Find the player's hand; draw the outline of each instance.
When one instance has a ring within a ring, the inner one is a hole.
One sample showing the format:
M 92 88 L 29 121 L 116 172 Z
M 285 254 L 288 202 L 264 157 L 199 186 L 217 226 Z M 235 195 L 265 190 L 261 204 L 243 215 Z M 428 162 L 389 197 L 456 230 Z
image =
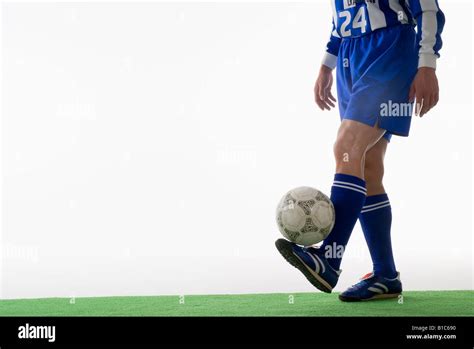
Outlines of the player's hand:
M 332 94 L 331 91 L 333 80 L 332 70 L 324 65 L 322 65 L 317 79 L 315 85 L 314 89 L 315 101 L 321 110 L 329 110 L 335 107 L 336 100 Z
M 416 99 L 415 111 L 415 115 L 422 117 L 429 111 L 438 103 L 439 97 L 439 91 L 438 80 L 436 74 L 435 69 L 427 67 L 421 67 L 418 71 L 412 84 L 410 91 L 409 97 L 411 103 Z

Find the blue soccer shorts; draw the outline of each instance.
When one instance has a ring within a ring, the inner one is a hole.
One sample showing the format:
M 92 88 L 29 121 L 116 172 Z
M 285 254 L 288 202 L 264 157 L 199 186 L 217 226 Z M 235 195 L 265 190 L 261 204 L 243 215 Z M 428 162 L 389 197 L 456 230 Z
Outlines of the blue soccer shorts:
M 408 136 L 414 107 L 413 103 L 409 103 L 409 91 L 418 67 L 418 45 L 414 28 L 410 25 L 400 25 L 378 30 L 368 35 L 355 38 L 343 39 L 338 56 L 337 71 L 337 85 L 338 101 L 341 119 L 354 120 L 368 125 L 372 127 L 376 125 L 387 131 L 384 136 L 389 142 L 392 135 Z

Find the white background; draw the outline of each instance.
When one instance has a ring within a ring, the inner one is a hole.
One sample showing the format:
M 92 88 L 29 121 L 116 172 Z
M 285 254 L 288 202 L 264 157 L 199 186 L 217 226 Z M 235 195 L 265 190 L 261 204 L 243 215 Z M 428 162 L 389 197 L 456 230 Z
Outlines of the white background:
M 338 112 L 322 113 L 313 104 L 312 87 L 330 30 L 331 14 L 328 0 L 311 3 L 108 3 L 50 4 L 4 3 L 2 9 L 2 233 L 1 298 L 67 296 L 191 294 L 314 291 L 311 285 L 276 253 L 274 241 L 279 235 L 274 219 L 275 206 L 282 195 L 293 186 L 310 185 L 329 193 L 334 170 L 332 145 L 339 122 Z M 426 119 L 415 119 L 409 139 L 394 138 L 387 153 L 386 186 L 392 202 L 394 218 L 392 233 L 396 259 L 406 289 L 472 289 L 471 163 L 472 111 L 472 6 L 470 1 L 441 1 L 447 20 L 438 72 L 441 88 L 441 103 Z M 337 290 L 344 289 L 372 267 L 360 226 L 356 226 L 342 266 L 343 271 Z

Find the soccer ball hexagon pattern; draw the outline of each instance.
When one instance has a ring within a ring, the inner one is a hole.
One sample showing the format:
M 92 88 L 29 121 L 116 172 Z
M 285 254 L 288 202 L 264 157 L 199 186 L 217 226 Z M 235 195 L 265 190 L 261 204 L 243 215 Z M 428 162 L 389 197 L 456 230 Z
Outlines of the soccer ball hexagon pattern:
M 277 224 L 282 235 L 290 241 L 300 245 L 307 246 L 313 245 L 319 243 L 327 237 L 333 228 L 335 220 L 335 212 L 333 204 L 325 194 L 316 189 L 309 187 L 300 187 L 292 190 L 285 194 L 278 205 L 276 214 Z

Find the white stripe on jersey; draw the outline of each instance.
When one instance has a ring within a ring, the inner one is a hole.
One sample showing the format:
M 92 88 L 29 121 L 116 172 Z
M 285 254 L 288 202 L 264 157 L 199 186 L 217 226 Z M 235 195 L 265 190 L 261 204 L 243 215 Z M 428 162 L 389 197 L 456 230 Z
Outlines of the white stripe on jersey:
M 332 31 L 332 35 L 338 38 L 340 37 L 339 33 L 337 32 L 338 22 L 338 14 L 336 8 L 335 2 L 333 1 L 331 1 L 331 3 L 333 14 L 333 20 L 335 28 L 333 32 Z
M 403 24 L 408 24 L 408 17 L 404 10 L 402 6 L 400 5 L 399 0 L 389 0 L 389 5 L 390 7 L 397 15 L 399 22 Z
M 422 17 L 422 26 L 421 30 L 422 32 L 420 46 L 420 55 L 424 54 L 428 54 L 432 55 L 435 54 L 434 47 L 436 44 L 436 32 L 432 32 L 437 30 L 438 26 L 437 19 L 437 14 L 438 8 L 435 1 L 425 0 L 420 0 L 420 4 L 423 12 Z
M 436 1 L 432 0 L 419 0 L 422 11 L 432 11 L 437 12 L 439 9 L 436 3 Z
M 383 28 L 387 26 L 387 24 L 384 12 L 380 9 L 379 4 L 379 0 L 375 0 L 375 3 L 369 2 L 366 3 L 368 15 L 369 15 L 370 23 L 372 31 L 377 30 L 375 29 Z

